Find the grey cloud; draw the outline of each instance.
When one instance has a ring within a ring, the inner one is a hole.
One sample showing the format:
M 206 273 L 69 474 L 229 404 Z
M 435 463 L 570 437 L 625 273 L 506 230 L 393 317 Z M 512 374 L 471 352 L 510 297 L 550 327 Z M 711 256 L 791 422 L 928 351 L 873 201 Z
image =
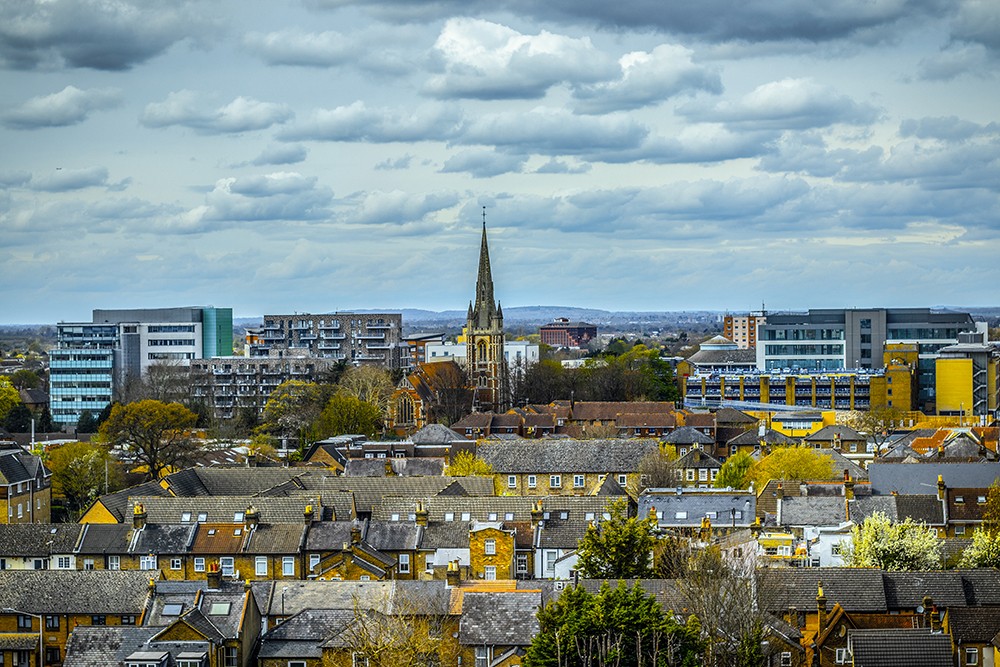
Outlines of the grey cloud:
M 963 0 L 960 4 L 958 13 L 952 25 L 952 35 L 954 39 L 967 42 L 982 44 L 996 55 L 1000 55 L 1000 4 L 992 0 Z
M 26 185 L 30 182 L 32 177 L 30 173 L 25 171 L 5 171 L 0 173 L 0 187 L 7 188 L 14 187 L 18 187 Z
M 919 79 L 927 81 L 948 81 L 964 75 L 976 76 L 985 78 L 990 76 L 994 71 L 990 56 L 985 46 L 978 44 L 951 44 L 933 56 L 920 60 L 917 73 Z
M 459 202 L 458 194 L 448 192 L 423 195 L 417 195 L 400 191 L 391 192 L 372 192 L 356 195 L 350 203 L 349 210 L 340 218 L 342 222 L 359 225 L 388 224 L 401 226 L 423 221 L 433 214 L 452 207 Z
M 586 154 L 603 150 L 623 150 L 638 147 L 649 132 L 646 127 L 623 115 L 593 116 L 576 116 L 562 109 L 539 107 L 525 113 L 503 113 L 483 115 L 470 121 L 460 137 L 455 138 L 455 143 L 489 145 L 517 148 L 523 151 L 545 154 Z
M 221 179 L 206 197 L 206 204 L 185 214 L 183 218 L 193 230 L 200 230 L 206 221 L 314 220 L 323 219 L 329 215 L 333 194 L 329 188 L 317 185 L 317 179 L 296 173 L 280 172 L 263 176 Z
M 267 63 L 273 65 L 287 65 L 311 67 L 329 67 L 343 64 L 354 59 L 358 53 L 350 39 L 339 33 L 331 31 L 312 33 L 295 30 L 283 30 L 266 34 L 258 33 L 248 33 L 243 40 L 244 46 Z
M 120 90 L 108 88 L 82 90 L 70 85 L 57 93 L 31 98 L 3 115 L 3 123 L 8 127 L 16 129 L 33 129 L 73 125 L 84 121 L 92 111 L 108 109 L 120 106 L 122 97 Z
M 618 79 L 586 85 L 575 85 L 573 91 L 577 110 L 586 113 L 605 113 L 610 111 L 634 109 L 658 103 L 679 94 L 700 91 L 722 93 L 721 79 L 717 71 L 692 62 L 693 52 L 685 47 L 663 44 L 648 52 L 637 52 L 626 54 L 619 61 L 621 71 Z
M 543 31 L 537 35 L 525 35 L 503 25 L 479 19 L 451 19 L 444 25 L 433 49 L 444 72 L 428 80 L 423 91 L 437 98 L 513 99 L 533 99 L 543 97 L 550 88 L 564 82 L 596 81 L 614 74 L 615 68 L 610 59 L 594 47 L 589 38 L 572 38 Z
M 614 30 L 631 29 L 689 35 L 712 41 L 741 40 L 756 42 L 791 40 L 821 42 L 861 35 L 869 39 L 873 28 L 887 28 L 897 23 L 924 16 L 937 18 L 946 15 L 952 5 L 944 0 L 900 0 L 896 2 L 870 2 L 866 0 L 848 0 L 835 4 L 798 0 L 780 2 L 757 0 L 735 3 L 724 0 L 709 0 L 699 3 L 665 3 L 660 0 L 634 0 L 627 2 L 608 2 L 604 0 L 550 0 L 544 3 L 533 0 L 438 0 L 434 2 L 415 3 L 410 0 L 312 0 L 314 5 L 324 7 L 362 6 L 388 21 L 429 20 L 445 16 L 464 15 L 474 16 L 493 11 L 507 11 L 515 15 L 540 20 L 570 21 L 597 25 Z
M 361 101 L 356 101 L 350 105 L 315 111 L 308 119 L 280 132 L 279 138 L 292 141 L 305 140 L 383 143 L 401 141 L 447 140 L 455 136 L 463 120 L 461 111 L 451 106 L 438 105 L 422 106 L 413 110 L 370 108 Z
M 860 182 L 915 182 L 927 190 L 984 188 L 1000 192 L 1000 158 L 997 151 L 998 143 L 966 143 L 957 145 L 933 146 L 916 142 L 908 141 L 896 145 L 886 154 L 871 152 L 866 153 L 867 160 L 856 160 L 845 163 L 839 177 L 845 181 Z
M 0 3 L 0 64 L 7 68 L 24 70 L 38 68 L 70 67 L 103 70 L 127 70 L 162 53 L 174 44 L 189 38 L 200 39 L 208 29 L 216 27 L 213 20 L 185 0 L 150 3 L 131 0 L 104 2 L 100 0 L 18 0 Z
M 293 164 L 301 162 L 305 160 L 307 156 L 307 149 L 303 146 L 295 144 L 289 144 L 285 145 L 272 145 L 265 148 L 250 164 L 259 166 Z
M 871 105 L 856 102 L 847 96 L 838 93 L 830 87 L 818 84 L 808 79 L 784 79 L 761 85 L 736 102 L 724 101 L 711 106 L 691 103 L 680 107 L 679 112 L 693 120 L 722 122 L 746 128 L 779 130 L 823 127 L 839 123 L 867 125 L 877 119 L 879 111 Z
M 764 131 L 734 132 L 721 125 L 704 123 L 692 125 L 669 137 L 651 136 L 640 146 L 628 150 L 595 152 L 589 156 L 591 160 L 615 163 L 646 161 L 657 164 L 690 164 L 723 162 L 729 160 L 760 156 L 772 150 L 772 143 L 780 136 L 778 132 Z
M 105 167 L 91 167 L 82 169 L 62 169 L 55 171 L 48 175 L 32 180 L 30 184 L 31 188 L 38 191 L 51 192 L 62 192 L 107 185 L 108 171 Z
M 546 174 L 581 174 L 589 172 L 591 168 L 589 164 L 581 163 L 583 164 L 572 165 L 562 160 L 552 158 L 535 170 L 535 173 Z
M 237 133 L 268 128 L 274 125 L 284 123 L 293 117 L 293 111 L 285 104 L 261 102 L 250 98 L 238 97 L 226 105 L 215 109 L 206 108 L 199 96 L 193 92 L 184 90 L 170 93 L 165 101 L 147 105 L 140 119 L 144 126 L 156 128 L 178 125 L 190 128 L 204 134 Z
M 395 159 L 387 159 L 377 163 L 374 167 L 375 170 L 383 171 L 394 170 L 401 170 L 408 169 L 413 159 L 412 155 L 408 154 Z
M 988 134 L 1000 135 L 1000 124 L 995 122 L 983 125 L 960 119 L 954 115 L 949 117 L 928 117 L 917 119 L 906 119 L 900 123 L 900 135 L 904 137 L 914 137 L 922 139 L 938 139 L 948 141 L 962 141 L 979 135 Z
M 491 177 L 506 173 L 517 173 L 522 171 L 526 159 L 522 156 L 499 153 L 491 150 L 468 150 L 460 152 L 446 160 L 441 170 L 442 173 L 453 173 L 464 172 L 478 178 L 484 178 Z

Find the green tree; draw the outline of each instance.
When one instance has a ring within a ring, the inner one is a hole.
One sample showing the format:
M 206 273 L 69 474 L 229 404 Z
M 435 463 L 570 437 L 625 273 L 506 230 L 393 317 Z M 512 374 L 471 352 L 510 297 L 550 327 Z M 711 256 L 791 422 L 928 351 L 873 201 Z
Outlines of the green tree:
M 716 480 L 714 486 L 718 488 L 746 489 L 748 486 L 748 474 L 755 462 L 754 458 L 748 453 L 742 451 L 729 457 L 723 464 Z
M 378 407 L 352 394 L 339 392 L 330 399 L 320 415 L 315 431 L 318 438 L 347 434 L 361 434 L 372 437 L 381 430 L 383 413 Z
M 1000 482 L 995 481 L 988 490 L 982 524 L 973 532 L 972 543 L 962 552 L 961 567 L 981 567 L 1000 568 Z
M 321 389 L 316 383 L 298 380 L 290 380 L 282 383 L 272 392 L 264 407 L 262 430 L 286 439 L 292 439 L 298 442 L 300 448 L 304 448 L 306 443 L 315 440 L 315 435 L 311 429 L 322 411 L 323 406 Z
M 746 481 L 753 483 L 755 489 L 761 489 L 770 479 L 791 480 L 827 480 L 836 478 L 832 457 L 812 448 L 800 446 L 778 447 L 755 463 L 746 474 Z
M 446 476 L 463 477 L 477 476 L 478 477 L 491 477 L 494 473 L 492 466 L 485 461 L 469 451 L 461 451 L 454 456 L 451 463 L 445 469 L 444 473 Z
M 196 425 L 197 415 L 179 403 L 167 403 L 149 399 L 128 404 L 115 404 L 107 420 L 100 426 L 99 433 L 102 440 L 112 446 L 119 447 L 139 466 L 144 467 L 147 479 L 157 479 L 165 472 L 182 466 L 196 449 L 190 430 Z
M 639 667 L 643 665 L 658 665 L 684 667 L 700 666 L 704 645 L 699 622 L 693 617 L 683 624 L 663 612 L 654 597 L 646 594 L 638 585 L 630 589 L 622 581 L 613 589 L 606 582 L 595 595 L 581 587 L 572 585 L 538 612 L 539 632 L 534 636 L 525 656 L 525 667 Z
M 941 542 L 930 528 L 909 518 L 902 522 L 893 522 L 883 513 L 875 512 L 853 528 L 850 542 L 846 546 L 845 559 L 850 567 L 880 568 L 887 570 L 923 570 L 939 568 Z
M 881 446 L 889 437 L 894 429 L 903 424 L 906 413 L 897 407 L 877 406 L 868 410 L 854 411 L 849 412 L 838 418 L 838 422 L 870 437 L 877 446 Z
M 82 412 L 77 424 L 76 433 L 95 433 L 98 429 L 98 422 L 92 412 L 86 410 Z
M 32 413 L 24 404 L 19 402 L 10 409 L 3 421 L 3 428 L 12 433 L 25 433 L 29 431 L 31 427 Z
M 10 375 L 10 380 L 12 385 L 18 390 L 25 389 L 40 389 L 43 385 L 42 379 L 33 370 L 21 368 Z
M 592 524 L 588 527 L 578 546 L 578 568 L 583 576 L 590 578 L 611 579 L 643 578 L 652 575 L 652 554 L 655 541 L 653 534 L 655 527 L 651 518 L 640 519 L 626 515 L 628 507 L 625 499 L 617 499 L 607 503 L 606 512 L 610 516 Z
M 36 432 L 43 433 L 50 433 L 57 430 L 53 422 L 51 413 L 47 404 L 45 405 L 40 412 L 36 426 Z
M 46 465 L 52 473 L 52 492 L 54 497 L 62 498 L 71 519 L 76 521 L 84 509 L 101 494 L 116 491 L 123 487 L 124 476 L 121 465 L 116 459 L 112 457 L 106 447 L 97 443 L 72 442 L 53 449 L 48 453 Z
M 18 390 L 13 386 L 8 378 L 4 376 L 0 376 L 0 422 L 6 419 L 9 412 L 17 405 L 21 403 L 20 394 Z

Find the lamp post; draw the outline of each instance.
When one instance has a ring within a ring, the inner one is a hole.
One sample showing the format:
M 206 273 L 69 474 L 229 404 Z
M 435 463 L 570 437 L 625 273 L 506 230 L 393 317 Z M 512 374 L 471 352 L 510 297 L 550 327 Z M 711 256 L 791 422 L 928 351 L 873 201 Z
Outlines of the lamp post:
M 43 641 L 44 619 L 43 615 L 32 613 L 8 607 L 1 610 L 5 613 L 18 614 L 38 619 L 39 621 L 38 641 L 39 641 L 37 656 L 37 663 L 38 667 L 43 667 L 43 659 L 42 655 L 43 649 Z

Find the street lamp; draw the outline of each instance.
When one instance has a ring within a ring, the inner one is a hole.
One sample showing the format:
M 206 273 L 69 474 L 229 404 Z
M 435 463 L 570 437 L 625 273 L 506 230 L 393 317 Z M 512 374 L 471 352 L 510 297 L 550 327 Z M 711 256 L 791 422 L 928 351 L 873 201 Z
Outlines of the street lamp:
M 16 614 L 33 617 L 39 620 L 39 629 L 38 633 L 39 637 L 39 643 L 37 655 L 37 663 L 38 667 L 43 667 L 43 660 L 42 656 L 43 648 L 43 640 L 44 620 L 43 615 L 33 613 L 20 610 L 13 608 L 8 607 L 0 609 L 3 613 Z

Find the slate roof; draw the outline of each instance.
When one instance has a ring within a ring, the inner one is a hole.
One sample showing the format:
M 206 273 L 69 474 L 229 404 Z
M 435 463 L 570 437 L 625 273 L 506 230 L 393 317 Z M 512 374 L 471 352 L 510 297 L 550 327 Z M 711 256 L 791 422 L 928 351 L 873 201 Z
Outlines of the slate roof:
M 903 521 L 911 517 L 914 521 L 931 525 L 943 525 L 944 521 L 942 504 L 935 495 L 924 494 L 922 495 L 898 495 L 857 497 L 849 503 L 850 519 L 856 523 L 861 523 L 866 518 L 876 512 L 883 513 L 893 521 Z
M 350 581 L 334 582 L 315 580 L 268 581 L 263 588 L 262 603 L 262 614 L 281 617 L 284 604 L 284 615 L 289 617 L 307 609 L 329 609 L 354 610 L 354 608 L 387 610 L 390 606 L 394 584 L 400 582 L 384 581 Z M 445 582 L 441 581 L 442 588 Z
M 768 429 L 762 438 L 757 431 L 751 429 L 736 436 L 727 441 L 726 445 L 755 446 L 759 446 L 761 439 L 767 445 L 791 446 L 797 444 L 796 440 L 787 436 L 773 429 Z
M 868 472 L 874 493 L 885 495 L 893 492 L 911 494 L 922 494 L 936 487 L 938 475 L 942 475 L 947 486 L 987 488 L 1000 477 L 1000 462 L 984 462 L 970 463 L 966 462 L 946 463 L 939 463 L 932 461 L 917 463 L 892 463 L 876 460 L 869 465 Z
M 697 430 L 692 426 L 684 426 L 673 431 L 663 438 L 664 443 L 683 445 L 702 444 L 706 445 L 715 443 L 714 439 Z
M 78 524 L 0 524 L 0 555 L 7 557 L 48 557 L 53 554 L 67 554 L 72 553 L 81 533 L 82 527 Z
M 464 436 L 453 430 L 441 424 L 428 424 L 414 433 L 409 439 L 415 444 L 429 444 L 433 445 L 446 444 L 454 442 L 469 442 Z
M 83 524 L 77 553 L 81 555 L 112 554 L 121 554 L 127 552 L 133 528 L 130 524 Z
M 422 476 L 442 476 L 445 468 L 445 462 L 443 458 L 432 457 L 408 458 L 360 459 L 352 459 L 347 462 L 343 475 L 349 477 L 387 477 L 386 466 L 387 462 L 395 475 L 407 477 Z
M 299 468 L 263 468 L 259 467 L 219 468 L 192 467 L 172 474 L 164 478 L 172 491 L 178 496 L 247 496 L 256 494 L 282 483 L 306 474 L 307 470 Z
M 699 469 L 703 468 L 708 469 L 718 469 L 722 467 L 722 463 L 701 449 L 693 449 L 677 460 L 673 464 L 676 469 Z
M 213 523 L 243 523 L 243 519 L 234 522 L 234 517 L 238 514 L 244 514 L 251 504 L 259 513 L 260 523 L 303 523 L 305 506 L 311 505 L 318 510 L 321 506 L 318 494 L 310 496 L 271 497 L 235 496 L 155 497 L 134 497 L 130 499 L 133 504 L 137 502 L 143 505 L 147 514 L 147 524 L 160 524 L 181 523 L 183 513 L 191 513 L 190 521 L 196 522 L 200 512 L 207 514 L 206 521 Z
M 854 461 L 846 457 L 842 452 L 832 449 L 821 449 L 820 453 L 830 457 L 833 462 L 833 472 L 840 473 L 847 471 L 851 478 L 857 481 L 864 481 L 870 479 L 867 470 L 859 465 Z
M 579 584 L 590 593 L 595 594 L 605 585 L 615 589 L 622 582 L 629 590 L 637 585 L 648 595 L 653 595 L 664 610 L 683 615 L 689 611 L 690 605 L 684 594 L 677 585 L 675 580 L 665 579 L 637 579 L 616 580 L 594 579 L 580 579 Z M 526 587 L 543 586 L 543 596 L 547 601 L 558 597 L 559 593 L 555 591 L 550 592 L 546 591 L 545 585 L 551 586 L 553 582 L 531 581 L 519 582 L 519 586 L 523 583 Z
M 354 610 L 338 609 L 307 609 L 298 613 L 263 635 L 258 653 L 258 658 L 320 658 L 322 654 L 322 644 L 333 635 L 342 633 L 354 620 Z
M 9 485 L 34 479 L 41 463 L 40 458 L 18 448 L 0 451 L 0 485 Z M 43 474 L 49 475 L 46 469 Z
M 716 422 L 719 426 L 723 425 L 756 424 L 759 420 L 739 410 L 729 407 L 721 407 L 716 412 Z
M 449 549 L 468 549 L 470 544 L 469 535 L 469 522 L 438 522 L 430 524 L 423 530 L 421 547 L 426 550 Z
M 779 483 L 782 487 L 782 492 L 784 497 L 794 497 L 802 495 L 800 482 L 791 480 L 778 480 L 772 479 L 767 482 L 757 495 L 756 511 L 757 515 L 763 517 L 768 514 L 772 515 L 776 515 L 777 509 L 777 491 Z
M 951 639 L 947 634 L 931 633 L 926 628 L 910 629 L 848 630 L 848 645 L 852 653 L 855 667 L 897 667 L 902 664 L 911 667 L 950 667 L 954 664 L 953 660 Z
M 702 349 L 689 356 L 688 361 L 696 365 L 701 364 L 709 365 L 712 364 L 730 364 L 752 366 L 756 366 L 756 350 L 752 349 Z
M 988 568 L 955 570 L 962 578 L 963 588 L 969 605 L 978 606 L 1000 606 L 1000 571 Z
M 306 551 L 328 551 L 339 550 L 343 544 L 351 542 L 351 527 L 359 524 L 354 521 L 332 521 L 316 523 L 311 526 L 307 535 L 304 547 Z
M 123 626 L 92 626 L 82 625 L 74 628 L 67 641 L 65 658 L 62 664 L 66 667 L 105 667 L 124 664 L 125 658 L 143 647 L 149 638 L 158 631 L 159 628 Z
M 417 500 L 423 502 L 430 523 L 440 523 L 461 522 L 463 513 L 469 513 L 469 521 L 530 521 L 532 505 L 541 501 L 543 512 L 555 517 L 564 512 L 569 516 L 578 515 L 583 516 L 587 513 L 602 513 L 609 501 L 609 497 L 595 496 L 558 496 L 502 496 L 463 498 L 440 496 L 426 498 L 386 497 L 373 513 L 372 520 L 392 522 L 393 514 L 398 515 L 401 522 L 413 522 L 408 517 L 415 512 Z
M 147 524 L 143 529 L 136 531 L 133 536 L 130 552 L 137 554 L 180 554 L 187 553 L 195 538 L 195 534 L 198 524 Z M 227 526 L 231 530 L 231 525 Z
M 266 554 L 298 554 L 305 541 L 307 526 L 304 524 L 261 524 L 255 527 L 251 533 L 244 552 L 261 555 Z
M 522 591 L 524 592 L 466 592 L 463 597 L 459 634 L 459 643 L 469 646 L 493 646 L 506 647 L 530 645 L 533 637 L 539 630 L 539 623 L 536 615 L 541 603 L 541 592 Z
M 866 437 L 857 431 L 847 426 L 841 425 L 829 425 L 822 428 L 818 431 L 806 437 L 805 440 L 809 442 L 833 442 L 838 436 L 842 442 L 850 442 L 854 441 L 861 442 L 866 442 Z
M 658 442 L 652 439 L 566 440 L 524 440 L 486 443 L 479 447 L 478 456 L 492 466 L 497 474 L 515 473 L 624 473 L 636 471 L 641 460 L 648 454 L 658 452 Z
M 751 493 L 735 491 L 725 492 L 721 491 L 695 492 L 684 490 L 679 494 L 672 489 L 648 489 L 639 495 L 637 516 L 644 517 L 649 515 L 650 508 L 655 508 L 659 517 L 658 524 L 664 527 L 699 527 L 703 518 L 709 516 L 714 526 L 748 526 L 754 522 L 755 516 L 756 497 Z M 733 519 L 733 511 L 741 512 L 741 517 Z M 678 513 L 687 513 L 679 517 Z M 711 513 L 715 513 L 715 517 L 711 518 Z
M 780 524 L 786 526 L 837 526 L 847 521 L 847 510 L 844 498 L 835 496 L 793 496 L 784 498 L 781 503 Z
M 392 551 L 415 550 L 420 546 L 423 528 L 410 523 L 374 521 L 369 521 L 364 539 L 375 548 L 384 551 Z
M 378 504 L 383 496 L 410 496 L 423 497 L 437 495 L 449 489 L 451 493 L 469 496 L 494 496 L 493 477 L 400 477 L 372 478 L 348 477 L 312 474 L 305 475 L 297 480 L 309 493 L 320 494 L 326 500 L 332 494 L 342 491 L 352 491 L 358 513 L 370 513 L 373 507 Z
M 72 570 L 2 570 L 0 574 L 0 608 L 13 608 L 37 614 L 129 614 L 140 615 L 145 605 L 151 572 L 143 571 Z

